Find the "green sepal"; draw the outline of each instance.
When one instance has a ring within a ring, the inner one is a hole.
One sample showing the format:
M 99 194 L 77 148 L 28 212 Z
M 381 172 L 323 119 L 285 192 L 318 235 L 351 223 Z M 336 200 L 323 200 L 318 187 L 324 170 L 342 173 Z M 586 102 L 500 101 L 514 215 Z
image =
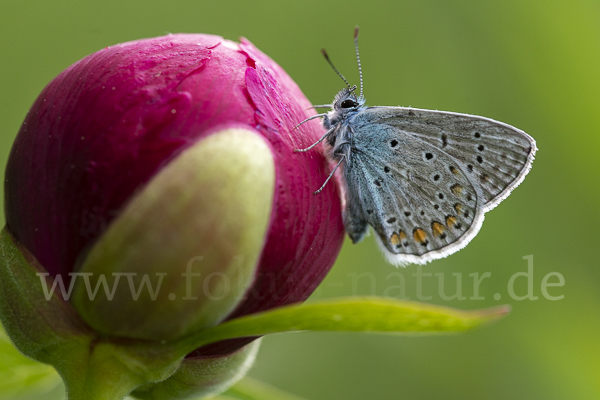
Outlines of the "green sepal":
M 271 217 L 275 175 L 275 166 L 271 149 L 264 139 L 251 129 L 232 127 L 212 134 L 194 143 L 166 165 L 132 198 L 91 249 L 78 272 L 90 276 L 78 278 L 74 288 L 72 302 L 80 315 L 95 331 L 115 336 L 149 340 L 170 340 L 216 325 L 226 318 L 242 300 L 253 281 Z M 110 297 L 102 288 L 92 297 L 90 289 L 97 288 L 101 278 L 113 292 Z M 153 286 L 152 291 L 144 282 Z
M 31 254 L 19 244 L 5 227 L 0 234 L 0 318 L 7 333 L 14 345 L 26 356 L 43 363 L 52 364 L 58 353 L 68 353 L 79 347 L 86 346 L 92 341 L 93 333 L 81 320 L 71 306 L 55 293 L 47 300 L 42 289 L 42 280 L 48 287 L 52 287 L 52 280 Z
M 198 399 L 223 392 L 245 375 L 254 362 L 260 343 L 260 339 L 245 346 L 241 349 L 231 354 L 219 356 L 187 358 L 182 361 L 178 370 L 169 378 L 162 382 L 141 386 L 130 395 L 144 400 L 171 400 Z
M 41 278 L 52 288 L 52 280 L 31 254 L 19 244 L 5 227 L 0 233 L 0 318 L 8 336 L 19 351 L 30 358 L 54 367 L 64 381 L 68 400 L 105 400 L 120 399 L 142 384 L 164 380 L 174 373 L 183 357 L 169 346 L 156 342 L 132 341 L 99 337 L 80 320 L 70 304 L 55 293 L 46 299 L 42 286 Z

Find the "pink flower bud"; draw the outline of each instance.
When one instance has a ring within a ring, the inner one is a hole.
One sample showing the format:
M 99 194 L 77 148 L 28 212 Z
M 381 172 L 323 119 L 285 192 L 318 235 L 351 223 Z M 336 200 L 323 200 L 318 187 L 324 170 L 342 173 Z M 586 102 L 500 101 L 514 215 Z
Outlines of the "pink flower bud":
M 306 154 L 296 154 L 292 150 L 306 147 L 320 138 L 324 132 L 317 121 L 310 121 L 295 129 L 296 125 L 306 118 L 310 104 L 297 86 L 279 66 L 245 39 L 238 44 L 213 35 L 176 34 L 111 46 L 90 55 L 65 70 L 45 88 L 28 113 L 12 149 L 6 171 L 5 202 L 7 226 L 10 232 L 54 278 L 61 276 L 66 285 L 70 273 L 79 271 L 89 252 L 133 198 L 162 170 L 198 141 L 216 132 L 235 127 L 257 131 L 270 147 L 275 167 L 272 210 L 252 284 L 225 319 L 231 318 L 305 300 L 323 279 L 337 257 L 344 235 L 337 187 L 330 183 L 318 196 L 311 193 L 323 183 L 329 169 L 325 157 L 316 151 Z M 245 342 L 214 345 L 213 352 L 230 352 Z M 211 209 L 196 209 L 196 213 L 210 215 Z

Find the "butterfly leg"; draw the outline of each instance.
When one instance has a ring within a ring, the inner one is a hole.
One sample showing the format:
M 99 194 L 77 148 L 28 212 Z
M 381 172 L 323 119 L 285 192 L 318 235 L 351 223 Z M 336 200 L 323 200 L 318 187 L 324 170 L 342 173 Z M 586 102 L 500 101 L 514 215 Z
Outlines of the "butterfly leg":
M 303 124 L 311 120 L 322 117 L 326 117 L 327 115 L 327 113 L 322 113 L 324 114 L 319 114 L 311 116 L 312 117 L 307 118 L 296 125 L 293 129 L 294 130 L 296 129 Z M 328 130 L 328 127 L 327 128 Z
M 316 142 L 311 145 L 307 148 L 303 149 L 295 149 L 294 152 L 305 152 L 310 150 L 323 141 L 332 131 L 333 130 L 329 130 Z
M 323 184 L 318 190 L 313 193 L 315 195 L 321 192 L 324 188 L 333 175 L 340 165 L 346 158 L 343 154 L 340 160 L 334 168 Z

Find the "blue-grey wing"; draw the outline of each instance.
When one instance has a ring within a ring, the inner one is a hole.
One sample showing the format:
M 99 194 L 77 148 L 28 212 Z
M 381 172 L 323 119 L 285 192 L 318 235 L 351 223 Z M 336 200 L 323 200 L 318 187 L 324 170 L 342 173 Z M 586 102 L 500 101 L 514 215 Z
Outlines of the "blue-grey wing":
M 521 130 L 506 124 L 488 118 L 458 113 L 398 107 L 372 107 L 364 110 L 352 121 L 356 129 L 360 130 L 375 124 L 391 127 L 423 143 L 428 143 L 454 160 L 460 169 L 477 188 L 481 193 L 483 206 L 487 212 L 509 195 L 512 190 L 521 183 L 531 166 L 537 149 L 534 139 Z
M 368 125 L 352 125 L 353 137 L 351 160 L 343 168 L 346 203 L 344 218 L 346 229 L 354 241 L 359 240 L 366 230 L 367 224 L 372 226 L 381 245 L 390 261 L 396 264 L 411 263 L 423 263 L 449 255 L 466 245 L 477 232 L 483 219 L 482 194 L 469 179 L 456 160 L 426 141 L 416 140 L 408 133 L 394 126 L 373 123 Z

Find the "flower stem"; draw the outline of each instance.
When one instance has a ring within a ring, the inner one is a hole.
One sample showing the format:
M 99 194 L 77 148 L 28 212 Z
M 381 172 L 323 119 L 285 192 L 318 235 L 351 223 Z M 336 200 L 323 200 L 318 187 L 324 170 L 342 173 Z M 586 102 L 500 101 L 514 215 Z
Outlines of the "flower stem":
M 144 359 L 151 354 L 132 354 L 123 347 L 110 343 L 98 343 L 91 345 L 87 354 L 75 351 L 67 356 L 69 362 L 56 366 L 65 383 L 67 395 L 67 400 L 118 400 L 122 399 L 138 387 L 152 381 L 160 381 L 171 375 L 179 364 L 180 359 L 173 362 L 165 361 L 158 364 Z

